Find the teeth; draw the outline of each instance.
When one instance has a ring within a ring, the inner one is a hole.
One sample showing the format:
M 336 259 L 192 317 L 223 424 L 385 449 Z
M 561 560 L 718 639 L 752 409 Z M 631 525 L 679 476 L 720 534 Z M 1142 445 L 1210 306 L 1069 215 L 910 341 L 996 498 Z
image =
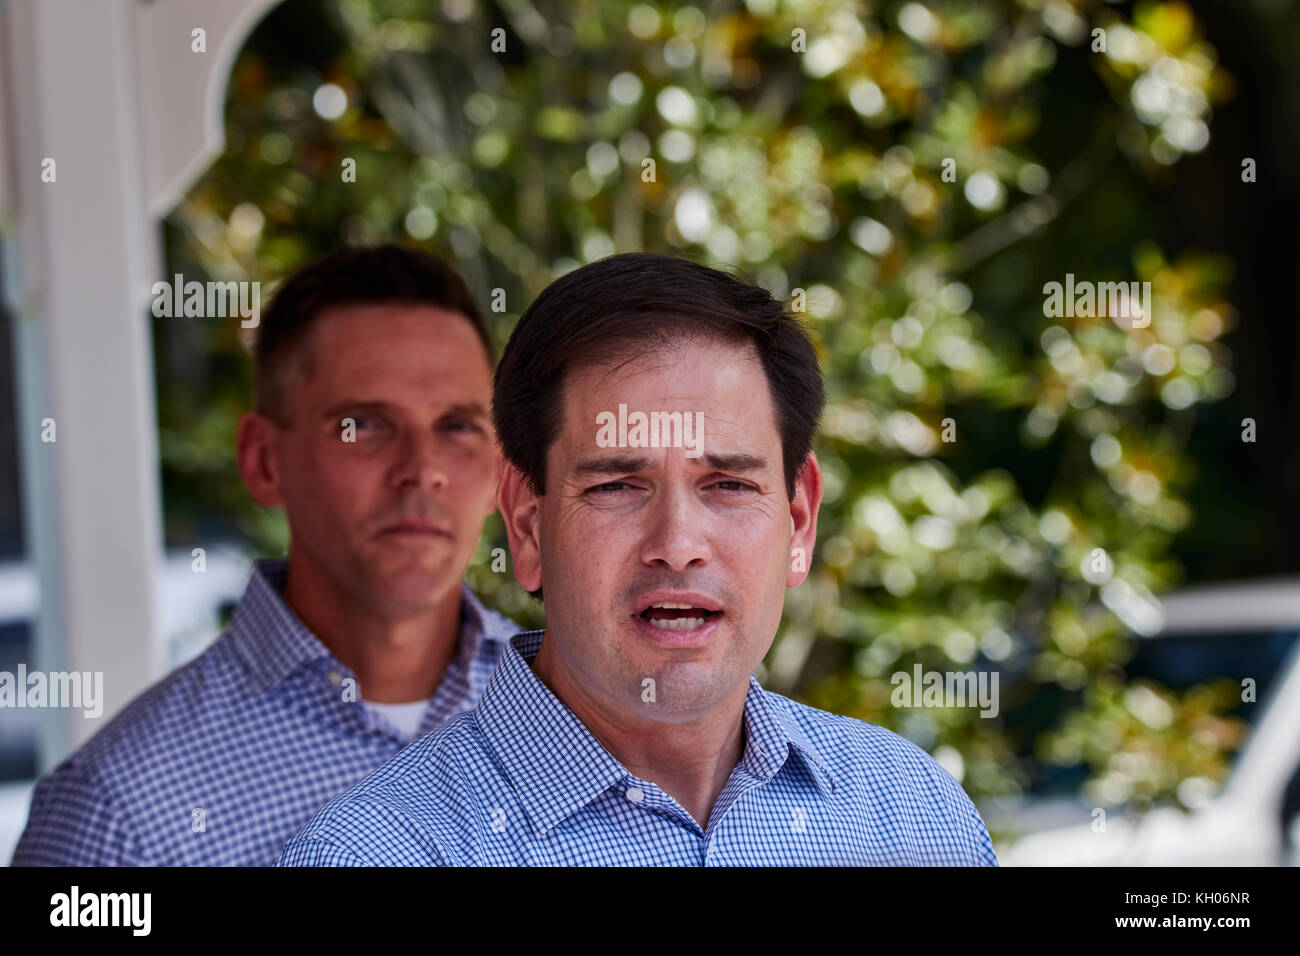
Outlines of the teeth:
M 648 622 L 653 626 L 662 630 L 675 631 L 693 630 L 703 626 L 705 619 L 701 617 L 695 618 L 686 618 L 671 620 L 660 620 L 651 618 Z
M 673 602 L 664 602 L 662 603 L 657 603 L 652 605 L 653 608 L 666 609 L 691 609 L 693 605 L 675 603 Z

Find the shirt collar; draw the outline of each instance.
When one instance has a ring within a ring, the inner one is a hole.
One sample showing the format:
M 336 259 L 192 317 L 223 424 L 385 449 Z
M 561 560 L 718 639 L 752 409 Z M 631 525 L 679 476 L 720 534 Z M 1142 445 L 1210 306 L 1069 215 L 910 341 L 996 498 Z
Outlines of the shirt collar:
M 827 762 L 818 753 L 788 711 L 784 699 L 763 689 L 751 673 L 744 711 L 747 742 L 742 762 L 752 775 L 766 781 L 782 769 L 791 754 L 801 760 L 822 796 L 829 798 L 839 785 Z
M 518 625 L 502 614 L 483 605 L 476 593 L 467 585 L 462 582 L 461 625 L 461 640 L 470 639 L 475 645 L 482 638 L 505 647 L 512 636 L 518 632 Z
M 569 708 L 552 693 L 529 666 L 542 646 L 544 630 L 519 633 L 511 639 L 476 709 L 476 720 L 510 780 L 523 807 L 539 836 L 632 773 L 611 755 Z M 765 783 L 785 765 L 788 756 L 795 752 L 804 760 L 816 788 L 826 797 L 838 786 L 826 765 L 792 720 L 751 675 L 745 705 L 746 746 L 741 763 L 747 771 Z
M 246 590 L 234 609 L 230 628 L 235 648 L 246 663 L 256 692 L 266 689 L 307 663 L 323 659 L 338 663 L 333 654 L 303 623 L 284 600 L 283 593 L 288 575 L 288 558 L 255 561 Z M 462 582 L 461 623 L 459 642 L 476 644 L 482 639 L 504 644 L 517 629 L 507 618 L 483 606 L 472 590 Z

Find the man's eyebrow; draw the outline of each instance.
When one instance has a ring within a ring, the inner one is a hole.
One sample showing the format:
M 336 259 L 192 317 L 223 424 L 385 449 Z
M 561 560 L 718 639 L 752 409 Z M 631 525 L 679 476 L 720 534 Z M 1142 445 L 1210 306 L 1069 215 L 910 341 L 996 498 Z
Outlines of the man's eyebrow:
M 717 470 L 735 472 L 751 472 L 767 468 L 769 463 L 766 458 L 745 453 L 705 453 L 702 458 L 704 463 Z
M 379 400 L 345 399 L 331 405 L 322 414 L 322 419 L 327 420 L 335 418 L 344 411 L 382 411 L 388 408 L 388 403 Z
M 616 473 L 627 473 L 641 471 L 650 465 L 650 459 L 645 456 L 621 455 L 611 455 L 584 459 L 575 462 L 571 469 L 571 473 L 576 477 Z
M 611 455 L 593 458 L 581 459 L 572 466 L 571 473 L 576 477 L 617 473 L 634 473 L 649 467 L 652 462 L 649 457 L 629 455 Z M 766 458 L 745 453 L 707 453 L 698 460 L 708 467 L 716 470 L 740 473 L 757 471 L 767 468 L 769 463 Z
M 451 405 L 443 414 L 457 414 L 481 418 L 489 418 L 490 414 L 487 408 L 481 402 L 476 402 L 459 403 Z

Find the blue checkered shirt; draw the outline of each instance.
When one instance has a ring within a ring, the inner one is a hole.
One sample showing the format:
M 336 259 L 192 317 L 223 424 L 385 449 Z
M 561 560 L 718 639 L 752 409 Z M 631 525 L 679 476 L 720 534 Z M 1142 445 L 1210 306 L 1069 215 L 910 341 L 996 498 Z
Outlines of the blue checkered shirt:
M 89 741 L 37 784 L 26 829 L 12 859 L 15 865 L 269 865 L 323 803 L 390 759 L 409 742 L 389 721 L 357 700 L 355 677 L 299 620 L 280 596 L 287 576 L 287 560 L 257 562 L 228 630 L 202 654 L 141 694 Z M 420 734 L 475 706 L 517 625 L 483 606 L 462 583 L 461 629 L 457 648 L 423 718 Z
M 515 635 L 476 709 L 418 740 L 376 772 L 330 801 L 286 848 L 276 865 L 924 865 L 997 866 L 997 857 L 979 813 L 954 778 L 915 744 L 876 725 L 814 709 L 763 689 L 751 675 L 744 710 L 745 749 L 703 828 L 664 790 L 624 768 L 532 671 L 530 662 L 542 645 L 542 630 Z

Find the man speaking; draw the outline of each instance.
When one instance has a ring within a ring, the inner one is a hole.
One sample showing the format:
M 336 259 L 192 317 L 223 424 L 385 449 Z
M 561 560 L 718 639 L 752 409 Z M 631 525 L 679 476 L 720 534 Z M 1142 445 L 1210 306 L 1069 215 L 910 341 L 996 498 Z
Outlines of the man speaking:
M 731 276 L 684 260 L 639 253 L 614 256 L 575 270 L 549 286 L 521 317 L 496 372 L 492 413 L 507 464 L 497 495 L 520 584 L 546 601 L 546 629 L 514 636 L 476 709 L 427 736 L 323 808 L 280 857 L 281 865 L 997 865 L 981 817 L 956 781 L 920 748 L 876 725 L 810 708 L 762 689 L 752 674 L 777 634 L 786 589 L 802 583 L 815 538 L 823 482 L 811 444 L 825 398 L 816 355 L 802 328 L 770 294 Z

